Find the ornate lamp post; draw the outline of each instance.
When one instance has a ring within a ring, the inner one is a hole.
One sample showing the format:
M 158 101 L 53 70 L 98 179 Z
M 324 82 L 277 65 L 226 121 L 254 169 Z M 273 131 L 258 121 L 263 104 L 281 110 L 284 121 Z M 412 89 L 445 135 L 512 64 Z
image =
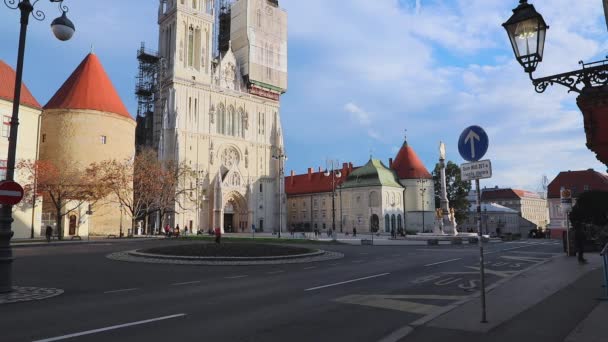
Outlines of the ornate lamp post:
M 567 87 L 569 92 L 575 92 L 580 94 L 577 99 L 577 103 L 584 116 L 584 124 L 587 140 L 587 147 L 596 153 L 598 160 L 608 165 L 608 107 L 606 103 L 608 92 L 604 87 L 608 82 L 608 60 L 588 63 L 579 62 L 582 69 L 536 79 L 532 75 L 538 64 L 543 58 L 547 26 L 543 18 L 527 0 L 520 0 L 517 8 L 513 9 L 513 14 L 503 25 L 507 32 L 516 58 L 530 78 L 537 92 L 542 94 L 550 85 L 559 84 Z
M 418 179 L 417 182 L 419 186 L 419 190 L 421 195 L 422 201 L 422 232 L 425 233 L 425 206 L 424 197 L 427 190 L 426 185 L 429 181 L 426 179 Z
M 335 210 L 335 200 L 336 180 L 342 177 L 341 170 L 337 169 L 339 162 L 332 160 L 327 161 L 327 167 L 324 173 L 325 176 L 327 177 L 331 176 L 332 188 L 332 239 L 336 241 L 336 237 Z
M 282 224 L 283 224 L 282 219 L 282 211 L 284 200 L 284 163 L 288 159 L 284 152 L 283 148 L 277 148 L 275 154 L 273 154 L 272 158 L 279 161 L 279 223 L 278 238 L 281 238 Z
M 14 180 L 14 174 L 18 128 L 19 122 L 18 118 L 21 94 L 23 67 L 26 38 L 27 29 L 30 15 L 36 20 L 41 21 L 45 19 L 45 14 L 40 10 L 34 10 L 34 6 L 39 0 L 35 0 L 33 5 L 29 0 L 4 0 L 5 5 L 12 9 L 19 9 L 21 13 L 20 24 L 21 24 L 19 42 L 12 115 L 11 121 L 7 162 L 6 180 L 10 181 Z M 12 292 L 12 264 L 13 258 L 10 243 L 13 233 L 11 229 L 11 225 L 13 221 L 12 214 L 12 205 L 2 205 L 0 212 L 0 293 Z M 57 38 L 62 41 L 69 40 L 75 32 L 75 28 L 72 22 L 67 18 L 66 14 L 68 10 L 67 6 L 63 5 L 63 0 L 48 0 L 51 2 L 58 3 L 63 16 L 54 19 L 51 25 L 52 31 Z

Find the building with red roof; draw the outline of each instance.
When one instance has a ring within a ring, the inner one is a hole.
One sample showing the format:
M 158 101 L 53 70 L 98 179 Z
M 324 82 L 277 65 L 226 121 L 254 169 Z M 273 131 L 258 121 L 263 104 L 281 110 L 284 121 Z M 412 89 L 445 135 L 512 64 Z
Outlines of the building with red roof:
M 560 189 L 563 188 L 570 190 L 572 196 L 573 206 L 578 198 L 584 192 L 593 190 L 608 191 L 608 175 L 598 172 L 592 169 L 577 171 L 562 171 L 548 184 L 548 197 L 549 213 L 551 222 L 549 226 L 552 232 L 552 237 L 561 238 L 561 233 L 567 229 L 566 213 L 562 210 L 561 206 Z
M 132 158 L 135 153 L 135 120 L 131 117 L 97 56 L 89 53 L 44 107 L 41 123 L 41 131 L 40 160 L 50 161 L 57 165 L 74 165 L 75 163 L 84 168 L 93 163 L 109 160 L 124 160 Z M 88 235 L 119 235 L 121 211 L 116 200 L 108 198 L 96 205 L 93 216 L 88 217 L 84 210 L 71 212 L 65 219 L 63 236 Z M 54 207 L 45 205 L 44 210 L 48 214 L 49 223 L 54 222 Z M 129 218 L 125 217 L 127 223 Z
M 319 168 L 316 173 L 311 167 L 306 174 L 297 175 L 292 171 L 290 176 L 285 177 L 285 190 L 288 200 L 288 225 L 291 229 L 308 231 L 330 229 L 333 223 L 332 210 L 332 191 L 336 188 L 336 230 L 350 232 L 354 229 L 361 231 L 380 230 L 387 233 L 392 230 L 401 231 L 405 229 L 421 231 L 432 231 L 434 223 L 434 193 L 432 177 L 411 146 L 405 141 L 395 159 L 389 159 L 388 167 L 379 160 L 371 159 L 363 166 L 355 167 L 350 163 L 344 163 L 335 178 Z
M 518 212 L 522 218 L 533 223 L 535 226 L 543 229 L 547 227 L 549 220 L 547 209 L 547 201 L 539 194 L 535 192 L 525 190 L 509 188 L 496 188 L 486 188 L 482 189 L 481 197 L 482 203 L 495 203 L 509 208 Z
M 17 160 L 36 160 L 38 155 L 38 134 L 42 107 L 23 82 L 21 88 L 21 93 L 19 111 L 19 124 L 16 155 Z M 6 179 L 8 149 L 16 75 L 15 70 L 0 59 L 0 117 L 2 121 L 0 133 L 0 180 Z M 27 238 L 31 237 L 32 215 L 34 213 L 34 222 L 40 222 L 41 216 L 41 210 L 24 201 L 19 205 L 14 207 L 12 228 L 15 238 Z M 15 180 L 22 185 L 26 184 L 27 176 L 17 170 L 15 174 Z M 41 231 L 35 228 L 34 235 L 39 236 Z

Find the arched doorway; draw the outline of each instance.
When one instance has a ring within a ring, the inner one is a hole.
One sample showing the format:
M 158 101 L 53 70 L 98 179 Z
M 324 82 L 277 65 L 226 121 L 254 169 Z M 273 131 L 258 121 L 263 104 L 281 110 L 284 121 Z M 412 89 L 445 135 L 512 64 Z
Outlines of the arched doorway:
M 225 233 L 232 233 L 250 231 L 251 229 L 249 222 L 248 207 L 245 199 L 239 192 L 232 192 L 225 197 L 227 198 L 223 207 L 223 228 Z
M 373 214 L 370 219 L 370 231 L 373 232 L 377 232 L 379 229 L 379 219 L 378 215 L 374 214 Z
M 72 235 L 76 235 L 76 233 L 77 217 L 74 215 L 70 215 L 69 218 L 69 235 L 74 236 Z

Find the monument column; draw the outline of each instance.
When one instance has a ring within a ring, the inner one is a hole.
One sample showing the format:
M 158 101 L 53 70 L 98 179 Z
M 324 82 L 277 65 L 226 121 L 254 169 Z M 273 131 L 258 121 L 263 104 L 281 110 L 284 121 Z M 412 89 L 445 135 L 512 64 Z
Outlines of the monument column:
M 455 221 L 453 222 L 450 216 L 450 212 L 449 201 L 447 196 L 447 192 L 446 171 L 445 173 L 446 166 L 445 161 L 446 157 L 445 144 L 442 141 L 439 148 L 440 154 L 439 162 L 440 160 L 441 178 L 441 192 L 440 205 L 442 212 L 443 216 L 442 221 L 443 233 L 451 235 L 457 235 Z

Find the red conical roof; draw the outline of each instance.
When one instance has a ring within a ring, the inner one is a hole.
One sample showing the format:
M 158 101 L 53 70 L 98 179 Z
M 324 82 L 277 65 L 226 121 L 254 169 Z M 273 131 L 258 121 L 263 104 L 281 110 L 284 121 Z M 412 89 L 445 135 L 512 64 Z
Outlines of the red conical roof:
M 16 76 L 16 72 L 7 64 L 0 59 L 0 99 L 3 99 L 12 102 L 14 98 L 15 82 Z M 20 104 L 31 107 L 37 109 L 42 109 L 41 106 L 31 93 L 23 82 L 21 88 Z
M 43 109 L 74 109 L 95 110 L 117 114 L 132 119 L 126 108 L 96 55 L 90 53 L 86 57 L 67 80 L 46 105 Z
M 396 171 L 399 179 L 432 179 L 432 177 L 415 152 L 405 141 L 402 147 L 398 153 L 392 165 L 392 169 Z

